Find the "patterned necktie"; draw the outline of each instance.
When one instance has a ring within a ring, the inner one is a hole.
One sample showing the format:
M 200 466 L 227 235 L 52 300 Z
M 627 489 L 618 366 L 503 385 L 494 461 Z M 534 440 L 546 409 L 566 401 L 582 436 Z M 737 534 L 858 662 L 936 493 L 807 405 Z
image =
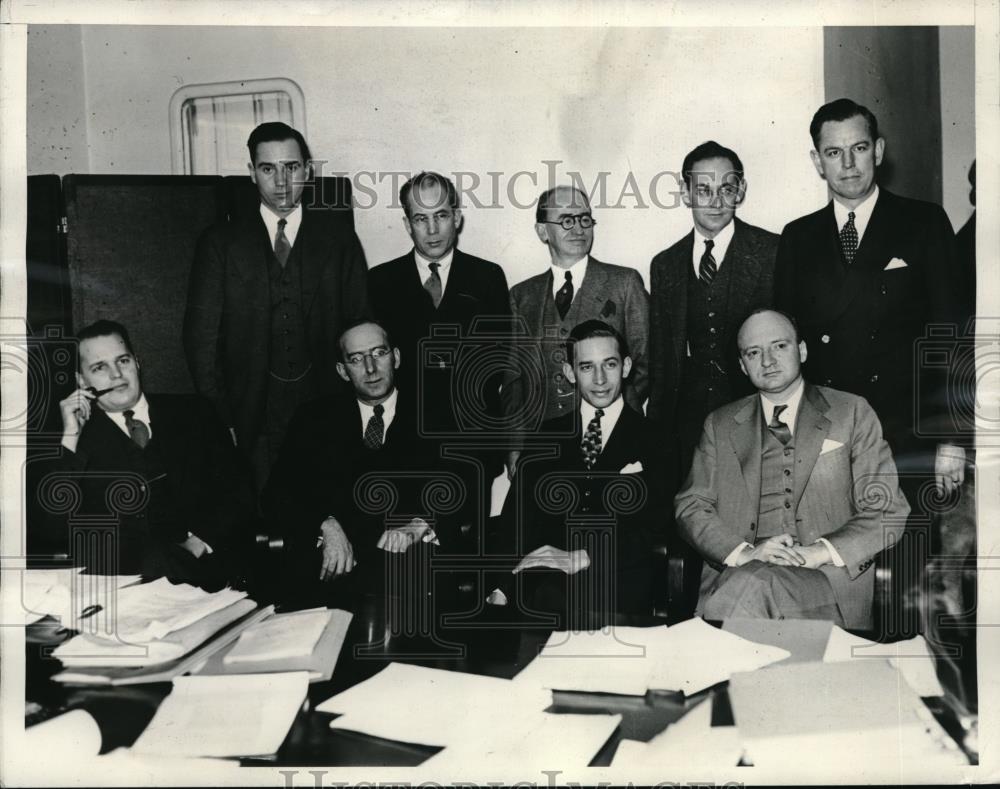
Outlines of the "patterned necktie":
M 134 411 L 130 409 L 123 412 L 125 419 L 125 424 L 133 441 L 141 448 L 145 448 L 150 439 L 150 434 L 147 426 L 142 420 L 134 419 Z
M 438 270 L 441 264 L 434 262 L 429 264 L 431 274 L 423 284 L 423 286 L 430 295 L 432 299 L 434 307 L 437 309 L 442 299 L 442 282 Z
M 382 415 L 384 411 L 384 407 L 381 403 L 374 406 L 374 414 L 369 420 L 365 430 L 363 440 L 366 447 L 370 449 L 376 450 L 381 448 L 383 443 L 384 425 Z
M 701 258 L 699 268 L 699 278 L 705 285 L 710 286 L 717 272 L 717 264 L 711 250 L 714 246 L 714 240 L 705 240 L 705 251 Z
M 581 445 L 581 451 L 584 463 L 588 470 L 592 469 L 602 449 L 602 437 L 600 420 L 604 414 L 603 409 L 596 409 L 594 417 L 590 420 Z
M 844 260 L 848 266 L 852 265 L 855 259 L 859 244 L 859 239 L 855 223 L 855 212 L 849 212 L 848 216 L 848 220 L 841 229 L 839 237 L 841 249 Z
M 571 272 L 567 270 L 565 273 L 565 282 L 561 288 L 557 291 L 555 298 L 556 306 L 561 320 L 565 319 L 565 317 L 570 307 L 574 293 L 574 289 Z
M 787 445 L 790 441 L 792 437 L 791 431 L 788 425 L 778 419 L 779 415 L 787 409 L 788 405 L 776 405 L 773 411 L 771 420 L 767 426 L 772 433 L 783 445 Z
M 291 246 L 285 234 L 286 219 L 281 218 L 278 223 L 274 243 L 274 253 L 280 265 L 284 268 L 291 252 Z

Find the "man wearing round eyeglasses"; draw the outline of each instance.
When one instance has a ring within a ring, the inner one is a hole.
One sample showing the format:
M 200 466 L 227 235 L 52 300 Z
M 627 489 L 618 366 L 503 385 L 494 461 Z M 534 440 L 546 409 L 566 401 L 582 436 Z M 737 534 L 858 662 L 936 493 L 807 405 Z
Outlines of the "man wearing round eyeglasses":
M 587 195 L 572 186 L 557 186 L 542 193 L 537 204 L 535 231 L 540 241 L 548 247 L 551 262 L 547 270 L 511 288 L 511 310 L 526 324 L 530 337 L 541 343 L 543 379 L 537 380 L 538 368 L 515 355 L 511 365 L 512 371 L 503 391 L 504 410 L 511 424 L 528 431 L 538 427 L 544 422 L 572 412 L 576 406 L 576 390 L 562 370 L 566 360 L 564 344 L 573 327 L 588 320 L 597 319 L 607 323 L 624 336 L 631 351 L 632 372 L 624 392 L 625 401 L 640 413 L 647 394 L 647 370 L 648 296 L 637 270 L 601 262 L 590 255 L 594 240 L 595 222 Z M 520 452 L 518 444 L 508 455 L 508 475 L 513 475 Z

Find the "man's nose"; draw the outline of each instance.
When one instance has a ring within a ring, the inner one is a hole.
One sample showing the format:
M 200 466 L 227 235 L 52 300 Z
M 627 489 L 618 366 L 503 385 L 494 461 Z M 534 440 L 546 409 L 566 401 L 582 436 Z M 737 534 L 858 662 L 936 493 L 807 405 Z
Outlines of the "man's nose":
M 723 203 L 722 197 L 719 191 L 717 190 L 711 194 L 709 200 L 709 206 L 712 208 L 721 208 Z
M 603 368 L 597 367 L 595 371 L 595 383 L 599 384 L 599 385 L 604 383 L 606 379 L 606 374 Z
M 847 168 L 853 168 L 855 163 L 855 156 L 853 152 L 849 150 L 845 152 L 844 161 L 844 166 Z
M 120 366 L 116 363 L 110 366 L 110 377 L 113 379 L 117 379 L 122 377 L 122 372 Z
M 364 356 L 364 360 L 366 372 L 370 373 L 375 371 L 375 363 L 374 358 L 371 354 L 367 354 Z
M 428 220 L 428 229 L 430 234 L 437 234 L 438 230 L 439 223 L 437 218 L 432 216 Z
M 769 351 L 765 350 L 762 355 L 762 362 L 765 367 L 768 367 L 773 365 L 775 361 L 774 355 Z
M 278 186 L 284 186 L 287 179 L 287 174 L 284 167 L 279 166 L 275 168 L 275 181 Z

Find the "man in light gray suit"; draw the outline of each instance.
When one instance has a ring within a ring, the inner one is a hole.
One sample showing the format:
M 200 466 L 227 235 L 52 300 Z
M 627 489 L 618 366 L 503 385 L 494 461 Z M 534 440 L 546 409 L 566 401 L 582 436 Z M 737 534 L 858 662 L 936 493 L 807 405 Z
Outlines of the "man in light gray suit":
M 541 346 L 540 364 L 524 364 L 522 359 L 515 359 L 512 372 L 503 388 L 504 411 L 511 425 L 525 430 L 574 411 L 576 407 L 576 388 L 564 375 L 565 341 L 573 327 L 587 320 L 598 319 L 612 326 L 624 336 L 631 351 L 632 373 L 624 392 L 625 402 L 640 413 L 648 391 L 648 337 L 649 315 L 648 295 L 638 272 L 634 269 L 603 263 L 589 255 L 594 241 L 594 220 L 587 195 L 572 186 L 557 186 L 541 194 L 537 205 L 535 230 L 539 238 L 549 248 L 550 266 L 547 270 L 513 287 L 510 294 L 513 315 L 520 318 L 527 328 L 529 343 Z M 508 456 L 508 475 L 513 474 L 520 453 L 518 445 Z
M 871 628 L 875 555 L 899 538 L 910 508 L 899 488 L 896 467 L 876 414 L 862 397 L 805 383 L 799 369 L 808 351 L 790 317 L 772 310 L 759 310 L 746 319 L 737 335 L 741 366 L 759 392 L 714 411 L 707 419 L 686 485 L 675 499 L 675 513 L 682 533 L 706 559 L 696 613 L 712 620 L 734 617 L 827 619 L 847 628 Z

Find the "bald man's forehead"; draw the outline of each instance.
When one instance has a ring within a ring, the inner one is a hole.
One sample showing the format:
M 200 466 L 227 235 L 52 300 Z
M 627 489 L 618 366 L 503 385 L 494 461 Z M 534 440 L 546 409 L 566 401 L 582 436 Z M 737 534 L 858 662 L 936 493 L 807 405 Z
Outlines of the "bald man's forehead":
M 786 339 L 794 343 L 796 335 L 796 329 L 787 318 L 779 313 L 773 312 L 767 312 L 751 316 L 745 321 L 738 334 L 737 341 L 739 347 L 745 347 L 751 338 L 758 338 L 762 335 L 766 335 L 767 341 L 773 341 L 779 339 Z
M 587 196 L 582 192 L 572 187 L 558 187 L 553 195 L 553 199 L 550 205 L 554 208 L 560 208 L 589 209 L 590 205 Z

